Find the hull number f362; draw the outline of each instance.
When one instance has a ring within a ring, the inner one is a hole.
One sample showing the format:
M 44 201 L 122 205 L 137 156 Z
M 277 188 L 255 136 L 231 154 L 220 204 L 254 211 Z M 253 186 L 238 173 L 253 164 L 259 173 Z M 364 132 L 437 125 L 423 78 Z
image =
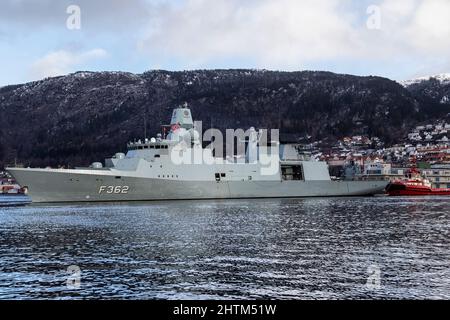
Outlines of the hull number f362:
M 99 189 L 98 193 L 101 194 L 128 194 L 130 188 L 128 187 L 130 186 L 100 186 Z

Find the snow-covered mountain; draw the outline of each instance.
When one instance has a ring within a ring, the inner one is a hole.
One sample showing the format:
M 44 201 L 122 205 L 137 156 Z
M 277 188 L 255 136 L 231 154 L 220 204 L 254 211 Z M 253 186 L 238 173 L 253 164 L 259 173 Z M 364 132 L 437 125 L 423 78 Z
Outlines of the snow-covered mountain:
M 442 84 L 450 84 L 450 73 L 444 73 L 440 74 L 429 76 L 420 77 L 408 80 L 400 81 L 398 82 L 405 87 L 408 87 L 412 85 L 417 84 L 435 79 L 436 80 Z
M 436 75 L 418 78 L 401 82 L 402 85 L 415 96 L 419 100 L 425 104 L 442 105 L 450 105 L 450 73 L 445 73 Z

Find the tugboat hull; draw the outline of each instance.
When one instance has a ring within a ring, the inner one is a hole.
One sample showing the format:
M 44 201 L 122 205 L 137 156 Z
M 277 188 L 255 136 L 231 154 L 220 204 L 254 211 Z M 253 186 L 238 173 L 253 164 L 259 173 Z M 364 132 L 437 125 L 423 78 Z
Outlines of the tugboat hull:
M 445 195 L 450 196 L 450 189 L 435 189 L 425 186 L 416 185 L 412 186 L 405 183 L 398 182 L 394 182 L 387 185 L 386 191 L 389 196 L 416 196 L 439 195 Z

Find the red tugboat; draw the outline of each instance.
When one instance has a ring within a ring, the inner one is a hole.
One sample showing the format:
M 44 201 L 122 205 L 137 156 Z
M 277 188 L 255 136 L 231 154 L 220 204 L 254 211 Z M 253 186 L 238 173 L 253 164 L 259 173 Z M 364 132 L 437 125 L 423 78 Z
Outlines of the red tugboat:
M 409 196 L 432 195 L 450 195 L 450 188 L 442 189 L 432 188 L 430 181 L 422 176 L 417 168 L 414 167 L 407 171 L 404 179 L 398 179 L 393 181 L 386 187 L 386 191 L 389 196 Z

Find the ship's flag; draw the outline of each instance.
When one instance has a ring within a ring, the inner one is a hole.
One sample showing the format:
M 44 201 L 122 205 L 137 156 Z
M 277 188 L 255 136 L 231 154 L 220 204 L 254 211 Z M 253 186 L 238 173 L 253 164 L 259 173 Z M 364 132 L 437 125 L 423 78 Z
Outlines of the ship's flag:
M 180 124 L 178 123 L 174 124 L 171 126 L 171 131 L 174 132 L 178 130 L 179 128 L 180 130 Z

